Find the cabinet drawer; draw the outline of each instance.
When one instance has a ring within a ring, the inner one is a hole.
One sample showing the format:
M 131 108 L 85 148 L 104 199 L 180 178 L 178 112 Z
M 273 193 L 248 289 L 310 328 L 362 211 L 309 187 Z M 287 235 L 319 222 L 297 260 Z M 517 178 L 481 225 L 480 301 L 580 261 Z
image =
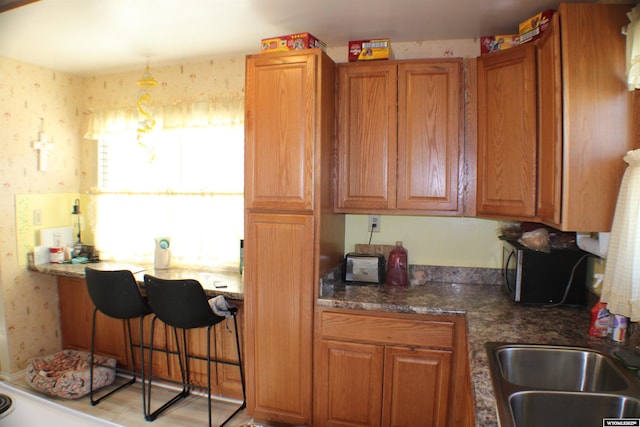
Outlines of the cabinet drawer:
M 367 315 L 358 315 L 324 311 L 320 318 L 320 333 L 323 338 L 341 339 L 352 341 L 362 341 L 373 343 L 445 348 L 450 349 L 454 347 L 454 322 L 449 320 L 423 320 L 411 318 L 392 318 Z

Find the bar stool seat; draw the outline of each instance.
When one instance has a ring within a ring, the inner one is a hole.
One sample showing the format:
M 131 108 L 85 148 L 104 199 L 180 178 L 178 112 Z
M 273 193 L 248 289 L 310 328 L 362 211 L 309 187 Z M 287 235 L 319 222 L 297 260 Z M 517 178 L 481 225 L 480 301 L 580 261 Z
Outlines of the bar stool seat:
M 236 314 L 238 309 L 230 305 L 229 314 L 234 323 L 235 340 L 238 359 L 237 363 L 211 357 L 211 331 L 215 331 L 214 326 L 226 320 L 224 316 L 216 315 L 212 309 L 202 286 L 197 280 L 188 279 L 180 280 L 172 280 L 162 279 L 149 275 L 144 275 L 144 282 L 147 298 L 155 316 L 151 324 L 151 338 L 149 363 L 152 367 L 154 327 L 157 319 L 173 329 L 176 346 L 176 352 L 166 351 L 177 355 L 179 363 L 182 382 L 182 390 L 156 410 L 151 411 L 151 391 L 153 377 L 150 372 L 147 378 L 147 397 L 146 420 L 153 421 L 165 410 L 189 395 L 194 388 L 206 389 L 208 401 L 208 418 L 210 427 L 212 423 L 211 394 L 211 363 L 233 365 L 239 368 L 243 399 L 240 405 L 219 427 L 223 426 L 228 422 L 239 412 L 246 407 L 246 394 Z M 190 378 L 189 360 L 199 358 L 189 352 L 186 330 L 207 328 L 207 353 L 206 357 L 207 375 L 207 386 L 203 387 L 193 384 Z M 181 331 L 180 337 L 177 331 Z
M 123 388 L 134 383 L 139 375 L 143 386 L 142 391 L 143 413 L 145 409 L 144 369 L 143 323 L 145 317 L 153 312 L 141 294 L 136 281 L 131 271 L 127 270 L 106 271 L 85 267 L 85 273 L 88 292 L 95 307 L 93 312 L 91 334 L 90 382 L 89 391 L 91 405 L 96 405 L 106 398 Z M 126 332 L 133 371 L 117 367 L 117 371 L 129 374 L 131 378 L 125 383 L 120 385 L 98 398 L 94 398 L 94 366 L 96 366 L 95 343 L 96 315 L 98 311 L 109 317 L 122 320 L 126 327 Z M 131 319 L 139 319 L 140 347 L 140 360 L 141 372 L 136 371 L 135 355 L 130 323 Z

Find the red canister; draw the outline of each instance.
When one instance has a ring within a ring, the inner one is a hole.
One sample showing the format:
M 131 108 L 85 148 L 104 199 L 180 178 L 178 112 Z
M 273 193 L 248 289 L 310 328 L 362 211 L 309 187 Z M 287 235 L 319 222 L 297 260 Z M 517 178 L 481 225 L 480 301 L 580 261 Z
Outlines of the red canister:
M 404 286 L 408 285 L 408 252 L 403 246 L 401 241 L 396 241 L 396 247 L 390 252 L 387 266 L 386 283 L 388 285 L 397 285 Z
M 64 259 L 64 249 L 61 247 L 51 247 L 49 253 L 50 251 L 50 262 L 53 263 L 58 264 L 63 263 Z

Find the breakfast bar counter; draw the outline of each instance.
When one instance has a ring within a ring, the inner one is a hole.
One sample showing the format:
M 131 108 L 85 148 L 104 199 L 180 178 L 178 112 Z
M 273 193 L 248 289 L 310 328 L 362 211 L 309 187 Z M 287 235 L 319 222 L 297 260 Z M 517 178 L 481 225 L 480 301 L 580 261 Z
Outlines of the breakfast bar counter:
M 222 295 L 238 308 L 236 319 L 241 347 L 244 340 L 244 288 L 242 276 L 234 270 L 178 268 L 156 269 L 151 265 L 121 262 L 102 262 L 78 264 L 45 264 L 28 267 L 32 271 L 56 277 L 59 298 L 60 322 L 60 332 L 63 349 L 90 351 L 92 340 L 92 319 L 94 315 L 94 305 L 88 292 L 85 277 L 85 268 L 89 267 L 98 270 L 128 270 L 132 272 L 144 294 L 144 275 L 148 274 L 163 279 L 195 279 L 201 283 L 207 296 L 212 297 Z M 136 362 L 131 356 L 126 335 L 126 328 L 120 319 L 111 318 L 98 311 L 96 321 L 100 325 L 95 332 L 95 353 L 117 360 L 118 365 L 132 370 Z M 182 380 L 180 373 L 178 357 L 172 352 L 172 334 L 169 328 L 160 322 L 156 324 L 154 350 L 166 352 L 166 357 L 155 358 L 151 369 L 155 378 L 169 383 L 180 384 Z M 215 357 L 233 364 L 238 362 L 234 330 L 236 322 L 224 321 L 215 326 L 211 337 L 215 340 Z M 234 399 L 242 399 L 242 384 L 235 366 L 225 365 L 217 369 L 212 384 L 212 394 Z M 194 344 L 194 349 L 205 349 L 209 338 L 207 327 L 187 332 L 187 339 Z M 206 384 L 206 364 L 195 363 L 190 365 L 190 375 L 202 386 Z M 152 316 L 147 316 L 144 320 L 143 340 L 149 345 Z M 134 346 L 138 346 L 140 329 L 132 328 Z M 199 356 L 205 356 L 199 350 L 193 350 Z
M 236 300 L 244 300 L 244 287 L 243 276 L 231 269 L 213 269 L 174 267 L 167 269 L 154 269 L 153 265 L 118 262 L 101 262 L 96 263 L 78 264 L 67 263 L 63 264 L 45 264 L 29 267 L 30 270 L 52 275 L 81 278 L 85 278 L 85 267 L 102 270 L 131 270 L 139 284 L 143 283 L 144 274 L 148 274 L 163 279 L 194 279 L 199 281 L 208 296 L 212 297 L 222 295 L 229 299 Z

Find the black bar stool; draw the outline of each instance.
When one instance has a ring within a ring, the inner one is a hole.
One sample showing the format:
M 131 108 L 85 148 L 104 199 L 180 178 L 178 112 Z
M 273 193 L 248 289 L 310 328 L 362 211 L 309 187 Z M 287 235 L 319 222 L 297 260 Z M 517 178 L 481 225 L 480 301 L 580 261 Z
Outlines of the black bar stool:
M 177 354 L 180 367 L 182 383 L 182 390 L 171 399 L 151 413 L 151 393 L 152 375 L 148 375 L 147 382 L 148 387 L 147 396 L 146 420 L 151 421 L 156 419 L 158 415 L 175 403 L 188 396 L 193 388 L 205 388 L 191 383 L 189 375 L 189 358 L 198 358 L 189 353 L 186 330 L 207 327 L 207 391 L 209 426 L 212 426 L 211 409 L 211 362 L 237 366 L 239 368 L 243 397 L 242 404 L 219 426 L 222 427 L 239 412 L 246 407 L 246 395 L 236 315 L 237 307 L 231 307 L 229 311 L 234 322 L 235 338 L 238 359 L 237 363 L 211 358 L 211 331 L 216 324 L 225 321 L 226 317 L 216 315 L 209 304 L 209 300 L 199 282 L 191 279 L 179 280 L 172 280 L 160 279 L 150 275 L 144 275 L 144 283 L 148 301 L 155 315 L 151 325 L 151 339 L 149 365 L 152 367 L 154 326 L 156 319 L 160 319 L 165 324 L 173 328 L 177 351 L 172 354 Z M 178 339 L 178 330 L 181 330 L 181 340 Z
M 98 270 L 87 267 L 85 271 L 88 292 L 95 307 L 93 312 L 91 336 L 90 385 L 90 400 L 92 405 L 96 405 L 104 399 L 123 388 L 134 383 L 139 373 L 135 369 L 136 364 L 130 323 L 131 319 L 139 319 L 140 337 L 140 360 L 141 370 L 140 375 L 142 384 L 143 412 L 145 408 L 143 322 L 145 316 L 153 312 L 141 294 L 136 281 L 131 271 L 125 270 L 110 271 Z M 110 318 L 122 319 L 126 328 L 131 360 L 134 368 L 132 372 L 118 367 L 118 371 L 132 375 L 131 379 L 98 398 L 94 399 L 93 381 L 96 315 L 98 310 Z

